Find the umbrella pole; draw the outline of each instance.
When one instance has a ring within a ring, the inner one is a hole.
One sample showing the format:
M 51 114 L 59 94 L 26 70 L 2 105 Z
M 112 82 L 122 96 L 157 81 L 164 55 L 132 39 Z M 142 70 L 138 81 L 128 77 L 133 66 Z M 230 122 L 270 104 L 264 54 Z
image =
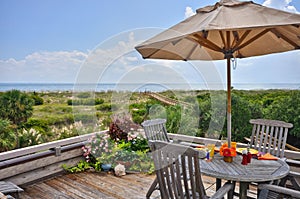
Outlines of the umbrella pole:
M 228 147 L 231 148 L 231 67 L 230 58 L 227 58 L 227 131 L 228 143 Z

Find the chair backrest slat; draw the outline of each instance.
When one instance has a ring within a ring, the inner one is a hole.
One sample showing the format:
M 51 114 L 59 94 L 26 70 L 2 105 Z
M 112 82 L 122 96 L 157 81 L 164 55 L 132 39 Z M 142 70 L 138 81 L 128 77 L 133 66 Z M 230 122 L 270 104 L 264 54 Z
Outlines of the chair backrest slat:
M 286 128 L 284 129 L 285 133 L 284 131 L 284 136 L 282 140 L 283 140 L 282 146 L 284 146 L 285 148 L 287 139 L 288 132 L 288 128 Z M 282 153 L 279 155 L 283 157 L 284 155 L 284 150 L 283 150 L 279 153 Z
M 264 137 L 262 133 L 258 132 L 259 136 L 260 139 L 258 143 L 259 143 L 259 147 L 260 149 L 263 145 L 262 142 L 263 144 L 263 139 Z M 265 125 L 263 125 L 261 129 L 261 132 L 264 132 L 265 128 Z M 265 148 L 262 149 L 265 150 Z
M 285 147 L 289 128 L 291 128 L 294 126 L 290 123 L 288 123 L 281 121 L 276 120 L 258 119 L 251 119 L 250 122 L 253 126 L 251 138 L 251 147 L 259 151 L 260 152 L 266 153 L 267 152 L 275 156 L 282 158 L 284 157 L 284 151 Z
M 152 152 L 156 173 L 158 177 L 158 181 L 161 193 L 162 199 L 169 199 L 173 198 L 180 199 L 192 199 L 207 198 L 201 177 L 199 158 L 199 152 L 190 147 L 173 143 L 160 141 L 151 141 L 150 139 L 149 144 Z
M 261 135 L 263 138 L 263 146 L 266 146 L 269 142 L 270 144 L 268 137 L 269 139 L 269 127 L 271 127 L 267 125 L 265 128 L 265 132 L 263 137 L 263 134 Z M 264 148 L 263 152 L 266 153 L 267 148 L 264 147 Z
M 270 134 L 267 140 L 268 140 L 268 144 L 269 143 L 274 146 L 275 146 L 273 142 L 277 142 L 274 140 L 276 140 L 276 136 L 274 136 L 274 129 L 275 129 L 276 132 L 276 127 L 274 128 L 274 126 L 271 126 Z M 268 153 L 273 153 L 276 151 L 271 151 L 271 147 L 268 148 Z

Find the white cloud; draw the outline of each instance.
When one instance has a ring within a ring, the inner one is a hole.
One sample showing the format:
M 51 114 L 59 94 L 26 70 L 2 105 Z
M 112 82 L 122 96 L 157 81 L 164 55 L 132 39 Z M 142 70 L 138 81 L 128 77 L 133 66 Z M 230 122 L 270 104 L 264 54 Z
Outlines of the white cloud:
M 28 55 L 19 61 L 13 58 L 5 60 L 0 60 L 0 82 L 37 82 L 41 83 L 43 82 L 48 83 L 52 82 L 56 83 L 73 82 L 77 83 L 84 82 L 89 82 L 93 83 L 99 81 L 102 77 L 103 74 L 107 76 L 106 80 L 111 80 L 112 82 L 135 66 L 135 65 L 138 60 L 137 55 L 133 56 L 127 53 L 135 51 L 134 46 L 142 42 L 135 39 L 134 31 L 127 34 L 120 34 L 100 44 L 98 47 L 91 51 L 84 52 L 73 50 L 75 51 L 56 51 L 52 52 L 48 51 L 36 52 Z
M 286 11 L 296 13 L 298 12 L 296 8 L 293 6 L 291 4 L 293 0 L 265 0 L 263 4 L 262 5 L 269 7 L 270 7 Z
M 1 72 L 0 76 L 1 82 L 61 82 L 73 82 L 76 75 L 80 66 L 87 56 L 87 54 L 83 52 L 77 51 L 58 51 L 52 52 L 45 51 L 41 52 L 36 52 L 26 56 L 24 59 L 18 60 L 11 58 L 7 60 L 0 60 L 0 68 Z
M 187 18 L 192 16 L 196 14 L 192 9 L 192 8 L 187 6 L 185 10 L 185 18 Z

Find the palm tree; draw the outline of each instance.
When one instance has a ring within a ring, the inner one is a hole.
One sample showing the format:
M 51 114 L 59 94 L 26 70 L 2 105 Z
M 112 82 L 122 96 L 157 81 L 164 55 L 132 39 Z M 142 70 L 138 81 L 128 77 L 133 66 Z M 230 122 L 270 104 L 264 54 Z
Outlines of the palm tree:
M 19 146 L 18 139 L 18 130 L 17 130 L 22 124 L 23 123 L 27 121 L 27 119 L 31 117 L 33 113 L 33 109 L 34 101 L 30 96 L 17 90 L 11 90 L 13 91 L 8 91 L 4 93 L 4 94 L 0 96 L 0 118 L 10 120 L 14 126 L 16 130 L 17 141 L 18 145 L 16 146 Z

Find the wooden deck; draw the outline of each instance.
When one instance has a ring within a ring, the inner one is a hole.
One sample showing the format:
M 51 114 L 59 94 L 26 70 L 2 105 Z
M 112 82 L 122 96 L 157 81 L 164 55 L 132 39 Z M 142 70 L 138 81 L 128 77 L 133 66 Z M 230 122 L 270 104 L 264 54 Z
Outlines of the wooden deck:
M 65 174 L 29 185 L 21 187 L 25 190 L 20 195 L 22 199 L 72 199 L 145 199 L 146 192 L 154 179 L 156 175 L 138 174 L 128 174 L 121 177 L 117 177 L 112 174 L 102 172 L 98 173 L 92 172 L 82 172 L 84 173 L 69 174 Z M 215 188 L 215 179 L 203 175 L 203 181 L 208 195 L 213 195 Z M 251 186 L 251 189 L 248 194 L 255 198 L 256 188 Z M 155 198 L 159 198 L 159 191 L 155 191 L 152 196 Z M 238 191 L 238 184 L 235 190 Z

